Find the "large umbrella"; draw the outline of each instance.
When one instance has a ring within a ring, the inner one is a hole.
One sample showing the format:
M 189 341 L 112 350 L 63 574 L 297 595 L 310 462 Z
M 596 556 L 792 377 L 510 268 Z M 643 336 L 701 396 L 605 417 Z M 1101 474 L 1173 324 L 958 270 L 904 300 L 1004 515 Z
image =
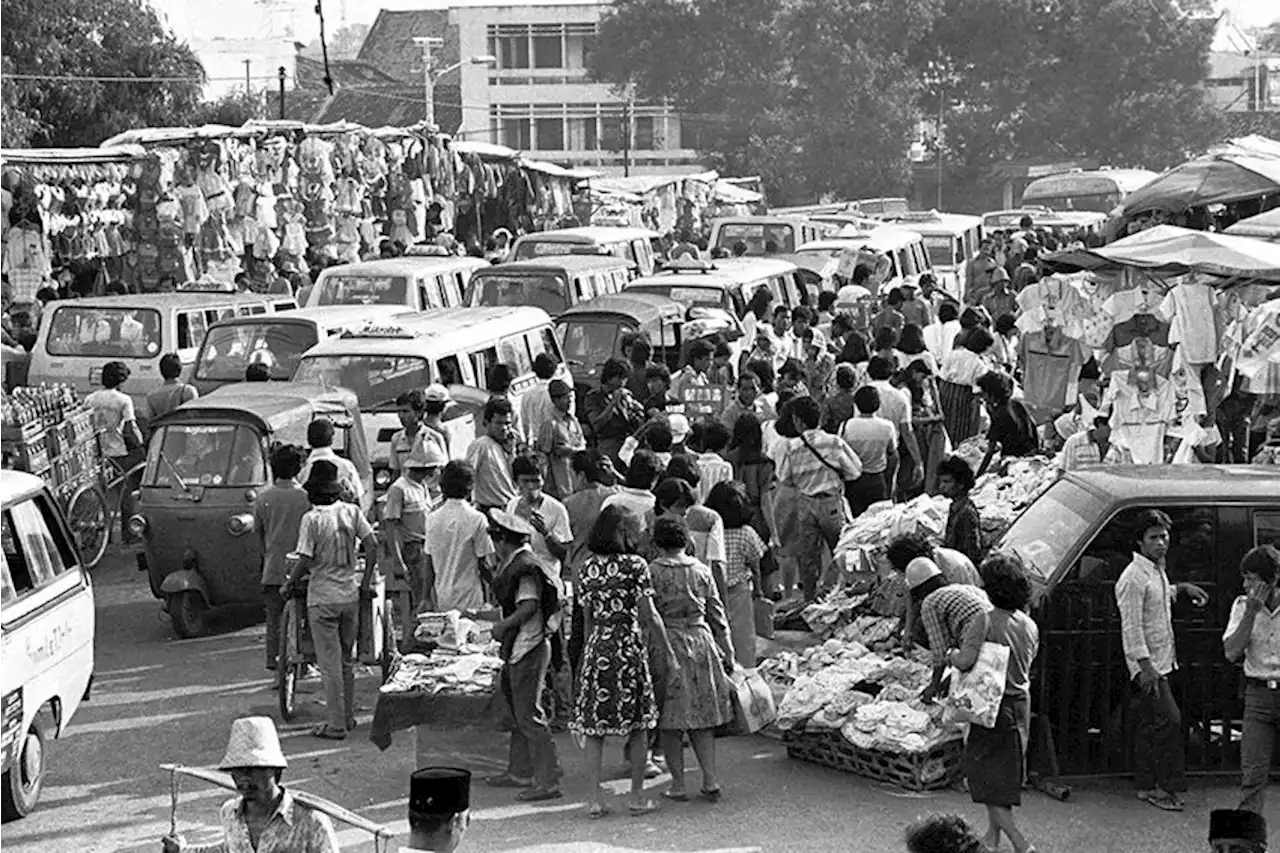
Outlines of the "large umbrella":
M 1130 219 L 1140 214 L 1158 210 L 1180 213 L 1194 207 L 1240 201 L 1280 192 L 1280 144 L 1262 137 L 1253 136 L 1236 140 L 1206 155 L 1189 161 L 1166 172 L 1129 195 L 1124 202 L 1123 216 Z
M 1200 272 L 1218 276 L 1280 281 L 1280 244 L 1266 242 L 1252 238 L 1198 231 L 1173 226 L 1161 225 L 1140 232 L 1101 248 L 1069 250 L 1048 255 L 1043 260 L 1054 268 L 1094 270 L 1127 266 L 1168 274 Z
M 1272 242 L 1280 242 L 1280 208 L 1276 208 L 1254 216 L 1240 220 L 1226 229 L 1224 233 L 1230 235 L 1256 238 Z

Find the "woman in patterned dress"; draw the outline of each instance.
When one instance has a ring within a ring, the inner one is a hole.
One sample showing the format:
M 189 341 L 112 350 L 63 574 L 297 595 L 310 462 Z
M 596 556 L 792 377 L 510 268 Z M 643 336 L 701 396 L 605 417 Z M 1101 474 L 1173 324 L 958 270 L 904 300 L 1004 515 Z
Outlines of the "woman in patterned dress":
M 734 656 L 723 602 L 708 567 L 685 553 L 690 540 L 686 526 L 678 519 L 662 516 L 655 521 L 653 541 L 660 555 L 650 565 L 656 607 L 666 629 L 678 668 L 662 707 L 659 728 L 673 786 L 662 795 L 676 802 L 688 801 L 684 775 L 683 735 L 688 733 L 702 772 L 702 798 L 715 803 L 721 795 L 716 775 L 714 730 L 732 720 L 731 685 L 727 675 L 734 667 Z
M 627 809 L 636 816 L 654 811 L 657 804 L 643 797 L 648 733 L 658 725 L 658 711 L 642 627 L 647 627 L 655 643 L 666 647 L 669 660 L 673 652 L 652 600 L 653 590 L 646 561 L 636 553 L 640 540 L 639 518 L 623 505 L 605 506 L 594 524 L 587 545 L 590 554 L 579 569 L 578 590 L 586 635 L 574 717 L 569 729 L 584 739 L 591 800 L 589 815 L 593 820 L 608 813 L 600 783 L 604 741 L 607 736 L 624 736 L 631 769 L 631 800 Z

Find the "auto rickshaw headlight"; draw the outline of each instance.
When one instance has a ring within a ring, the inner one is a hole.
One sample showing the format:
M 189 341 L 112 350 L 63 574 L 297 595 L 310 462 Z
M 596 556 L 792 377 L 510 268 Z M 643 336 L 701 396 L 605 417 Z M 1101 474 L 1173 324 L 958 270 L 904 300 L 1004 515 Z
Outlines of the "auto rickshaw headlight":
M 234 536 L 241 536 L 253 530 L 254 526 L 254 518 L 252 514 L 244 513 L 232 515 L 228 525 L 229 532 Z
M 378 468 L 374 474 L 374 483 L 377 488 L 382 489 L 389 487 L 393 480 L 392 472 L 388 469 L 384 468 Z
M 135 538 L 141 538 L 147 532 L 148 524 L 145 518 L 141 515 L 134 515 L 129 518 L 127 525 L 129 534 Z

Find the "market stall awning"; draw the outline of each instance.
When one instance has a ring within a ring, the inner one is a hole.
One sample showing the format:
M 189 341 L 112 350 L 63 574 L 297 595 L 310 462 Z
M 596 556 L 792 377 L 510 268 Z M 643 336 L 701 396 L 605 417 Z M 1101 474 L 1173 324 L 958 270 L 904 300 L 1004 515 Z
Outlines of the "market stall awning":
M 1244 137 L 1203 156 L 1171 169 L 1129 195 L 1124 204 L 1123 213 L 1126 218 L 1158 210 L 1179 213 L 1194 207 L 1245 200 L 1280 191 L 1280 144 L 1262 137 Z
M 760 203 L 764 199 L 762 194 L 739 186 L 726 180 L 718 180 L 715 185 L 715 200 L 722 204 L 739 204 L 748 205 Z
M 473 154 L 484 160 L 505 160 L 512 161 L 519 158 L 519 152 L 505 146 L 479 141 L 459 140 L 455 139 L 450 142 L 450 148 L 454 151 L 461 154 Z
M 647 175 L 615 178 L 600 178 L 591 180 L 591 189 L 596 192 L 644 195 L 670 185 L 691 181 L 715 185 L 718 179 L 717 172 L 709 172 L 690 174 Z
M 1232 225 L 1225 230 L 1226 234 L 1230 235 L 1256 238 L 1273 242 L 1280 242 L 1280 207 L 1257 215 L 1241 220 Z
M 1280 281 L 1280 245 L 1251 238 L 1199 231 L 1161 224 L 1100 248 L 1071 250 L 1047 255 L 1043 260 L 1052 267 L 1069 270 L 1095 270 L 1127 266 L 1168 274 L 1199 272 L 1217 276 Z
M 0 163 L 7 165 L 64 165 L 122 163 L 146 156 L 146 151 L 139 145 L 120 145 L 108 150 L 97 148 L 20 149 L 0 149 Z
M 590 179 L 598 173 L 584 169 L 576 169 L 566 168 L 550 162 L 521 158 L 520 165 L 528 170 L 540 172 L 551 176 L 575 180 Z

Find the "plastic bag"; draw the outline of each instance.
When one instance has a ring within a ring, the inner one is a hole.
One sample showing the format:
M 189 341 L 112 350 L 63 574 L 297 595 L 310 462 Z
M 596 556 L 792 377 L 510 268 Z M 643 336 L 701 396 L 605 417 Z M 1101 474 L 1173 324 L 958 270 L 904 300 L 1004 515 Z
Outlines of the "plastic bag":
M 777 716 L 772 692 L 763 678 L 755 669 L 744 669 L 739 667 L 735 669 L 730 678 L 733 689 L 732 693 L 734 716 L 733 731 L 737 734 L 746 734 L 758 732 L 773 722 Z
M 1009 647 L 984 641 L 974 667 L 966 672 L 952 672 L 950 692 L 946 701 L 948 708 L 948 721 L 953 722 L 966 722 L 988 728 L 994 728 L 1004 693 L 1009 656 Z

